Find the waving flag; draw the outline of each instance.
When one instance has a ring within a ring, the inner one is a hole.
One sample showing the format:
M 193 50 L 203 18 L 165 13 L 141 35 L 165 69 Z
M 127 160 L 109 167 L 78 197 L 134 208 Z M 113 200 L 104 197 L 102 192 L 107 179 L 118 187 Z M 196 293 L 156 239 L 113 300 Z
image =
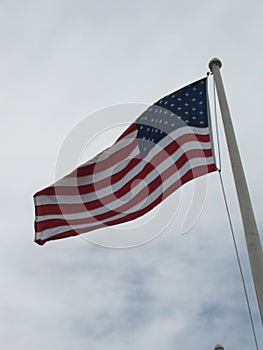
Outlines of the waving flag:
M 36 232 L 35 241 L 41 245 L 48 241 L 77 235 L 101 228 L 126 222 L 140 217 L 151 210 L 186 182 L 192 179 L 216 170 L 211 141 L 207 99 L 207 77 L 185 87 L 161 99 L 151 106 L 136 119 L 111 147 L 105 150 L 89 161 L 80 166 L 71 173 L 50 186 L 36 193 L 34 199 L 36 211 L 35 228 Z

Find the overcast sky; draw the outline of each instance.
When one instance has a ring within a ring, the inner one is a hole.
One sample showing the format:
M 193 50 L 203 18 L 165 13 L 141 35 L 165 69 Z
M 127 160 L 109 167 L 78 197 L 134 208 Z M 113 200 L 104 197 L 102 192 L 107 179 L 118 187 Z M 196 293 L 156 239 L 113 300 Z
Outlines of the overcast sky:
M 180 229 L 194 184 L 188 184 L 180 191 L 182 202 L 175 220 L 159 238 L 137 248 L 121 250 L 102 248 L 77 237 L 48 243 L 42 248 L 34 243 L 34 211 L 32 194 L 54 181 L 57 158 L 65 139 L 81 120 L 97 110 L 111 105 L 130 102 L 149 104 L 166 94 L 204 76 L 208 70 L 208 61 L 216 55 L 223 61 L 222 72 L 258 225 L 262 236 L 263 226 L 262 209 L 262 111 L 263 49 L 262 1 L 256 0 L 246 1 L 148 1 L 144 0 L 124 1 L 1 1 L 0 14 L 1 158 L 1 258 L 0 338 L 1 348 L 11 350 L 37 349 L 62 350 L 86 349 L 135 350 L 213 349 L 215 344 L 222 343 L 226 350 L 246 350 L 255 348 L 242 286 L 217 173 L 209 174 L 207 201 L 202 215 L 189 233 L 182 235 Z M 259 344 L 263 347 L 263 337 L 250 274 L 242 229 L 223 139 L 222 140 L 223 172 L 243 268 L 247 283 Z M 171 209 L 175 204 L 175 196 L 170 196 L 167 206 Z M 108 144 L 114 143 L 114 138 L 108 135 L 105 139 Z

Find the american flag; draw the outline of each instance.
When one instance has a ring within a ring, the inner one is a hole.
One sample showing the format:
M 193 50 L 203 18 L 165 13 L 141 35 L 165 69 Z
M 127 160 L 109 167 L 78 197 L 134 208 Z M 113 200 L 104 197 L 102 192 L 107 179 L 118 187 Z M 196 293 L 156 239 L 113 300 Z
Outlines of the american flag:
M 48 241 L 77 235 L 105 227 L 120 224 L 137 218 L 147 213 L 185 183 L 192 179 L 216 170 L 210 133 L 209 116 L 207 97 L 207 78 L 204 78 L 166 96 L 155 103 L 139 116 L 118 139 L 113 145 L 79 167 L 75 170 L 52 185 L 38 192 L 34 196 L 36 214 L 35 225 L 35 242 L 41 245 Z

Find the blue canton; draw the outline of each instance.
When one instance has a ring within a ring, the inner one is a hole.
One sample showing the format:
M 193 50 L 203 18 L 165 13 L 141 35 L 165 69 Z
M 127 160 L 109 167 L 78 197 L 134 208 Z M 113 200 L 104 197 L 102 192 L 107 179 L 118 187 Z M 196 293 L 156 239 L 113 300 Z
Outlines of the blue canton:
M 204 78 L 164 97 L 146 110 L 136 121 L 138 131 L 137 138 L 141 154 L 143 157 L 162 139 L 170 133 L 178 128 L 187 126 L 192 127 L 204 128 L 208 127 L 208 123 L 207 88 L 207 78 Z

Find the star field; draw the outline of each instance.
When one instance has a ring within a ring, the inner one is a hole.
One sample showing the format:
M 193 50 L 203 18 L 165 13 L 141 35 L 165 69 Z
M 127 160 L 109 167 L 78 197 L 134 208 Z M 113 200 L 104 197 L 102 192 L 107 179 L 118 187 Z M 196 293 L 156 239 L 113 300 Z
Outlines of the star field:
M 206 88 L 207 78 L 204 78 L 164 97 L 146 110 L 136 121 L 138 132 L 137 136 L 140 150 L 143 156 L 147 154 L 153 146 L 170 133 L 178 128 L 186 126 L 193 127 L 204 128 L 208 127 L 208 118 L 206 94 Z

